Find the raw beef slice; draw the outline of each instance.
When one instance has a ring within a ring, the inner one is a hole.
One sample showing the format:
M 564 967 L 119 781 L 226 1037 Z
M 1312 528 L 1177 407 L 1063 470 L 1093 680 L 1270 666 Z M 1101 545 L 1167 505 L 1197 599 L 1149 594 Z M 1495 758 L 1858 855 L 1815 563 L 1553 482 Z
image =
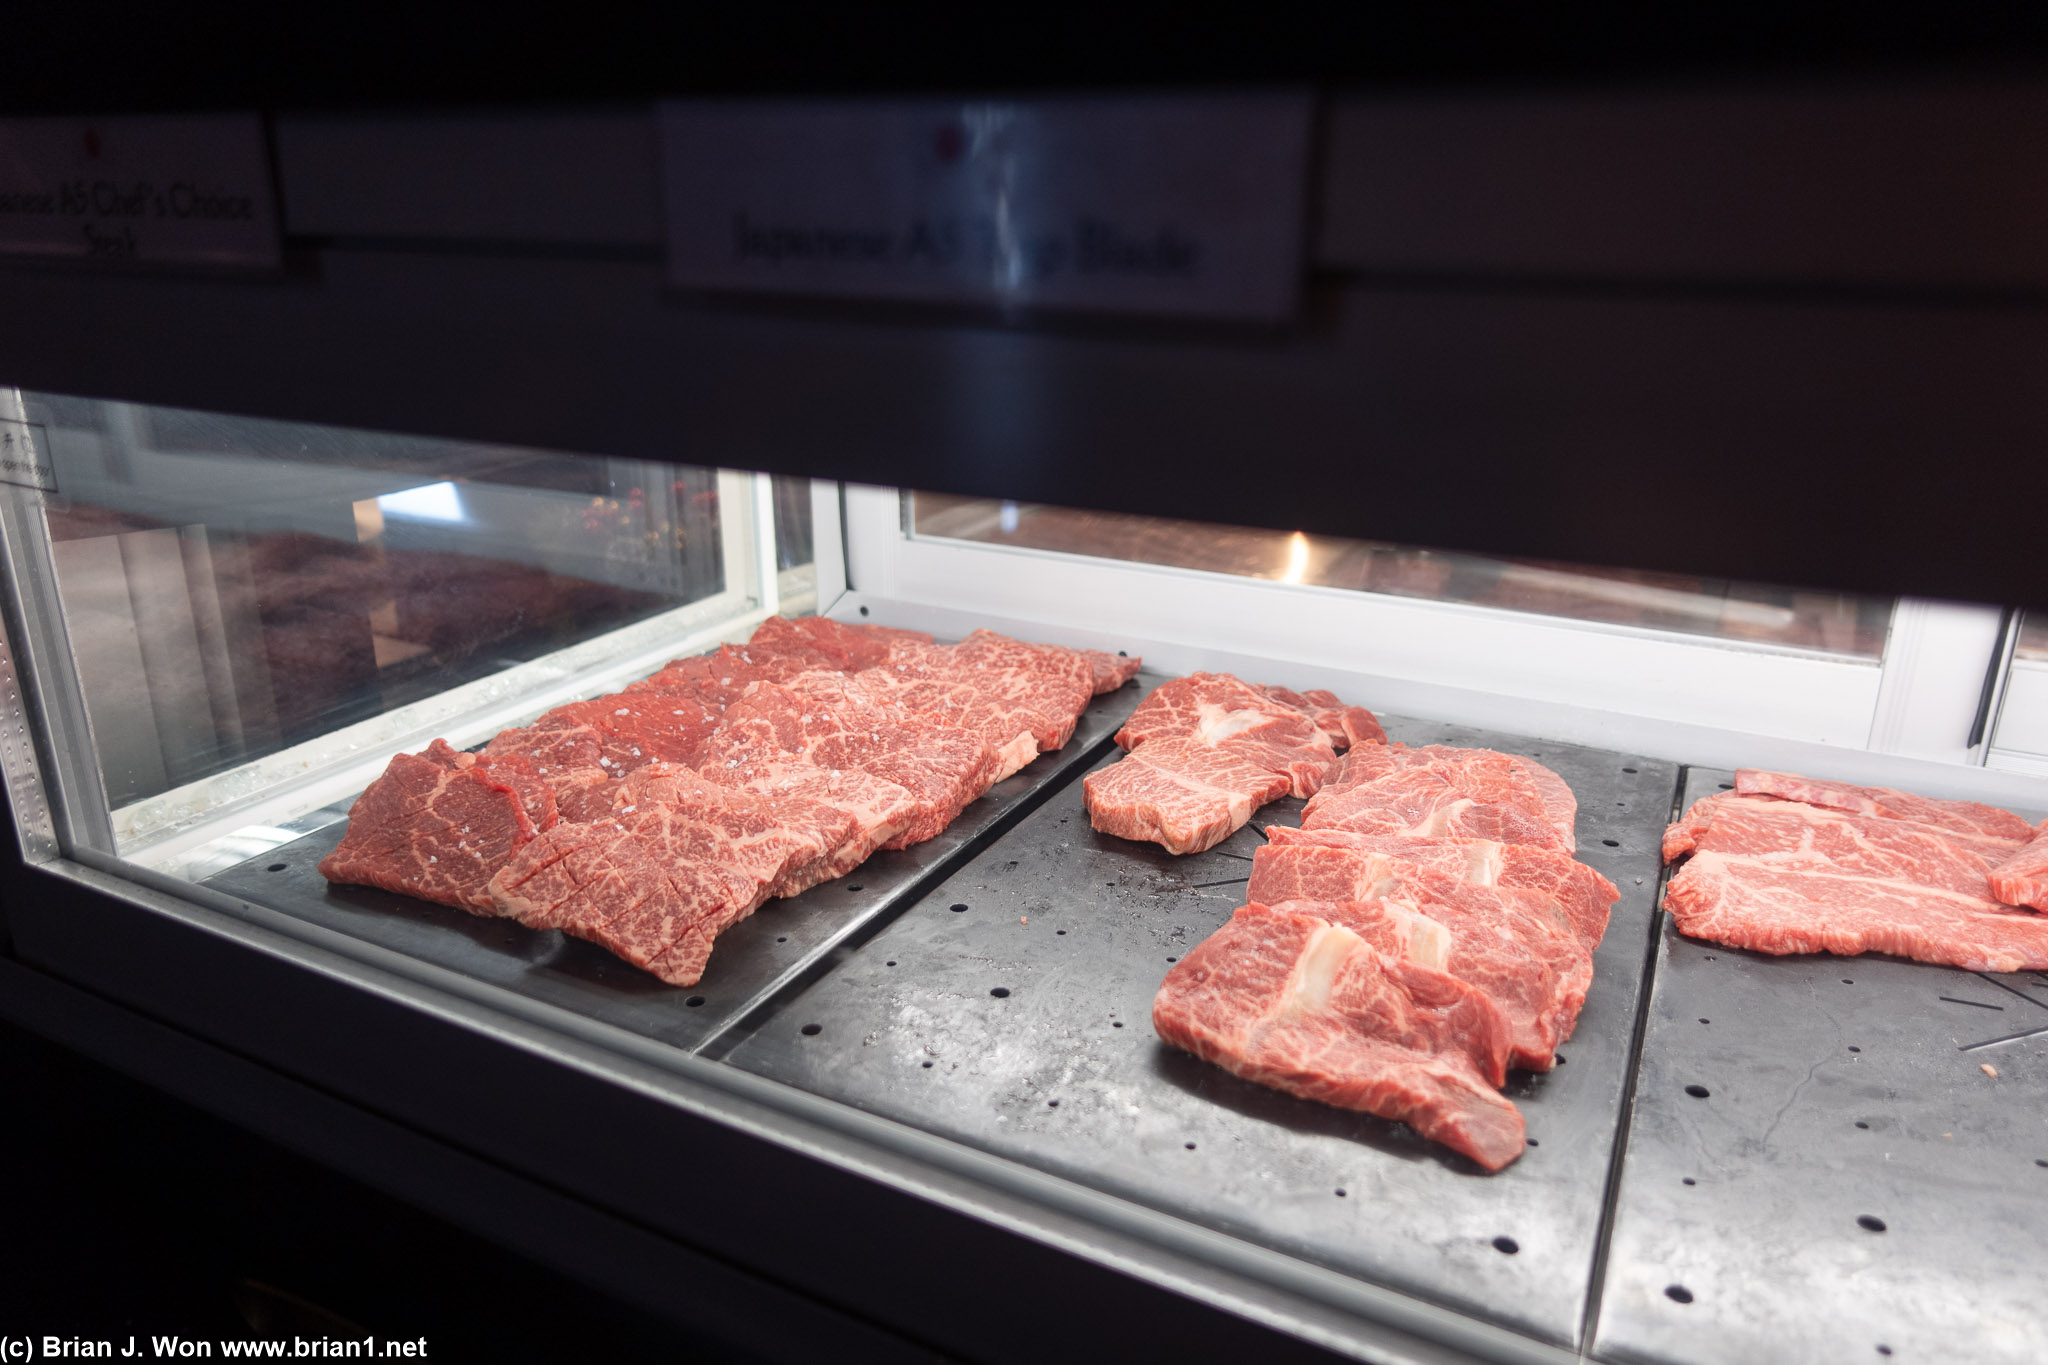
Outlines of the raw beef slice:
M 369 885 L 441 904 L 489 914 L 493 906 L 486 885 L 514 852 L 556 820 L 552 796 L 521 759 L 479 759 L 436 740 L 425 755 L 398 754 L 352 806 L 344 838 L 318 869 L 331 882 Z
M 847 628 L 891 647 L 903 643 L 909 643 L 929 646 L 935 643 L 935 637 L 928 633 L 900 628 L 867 623 L 853 623 Z
M 1159 739 L 1084 778 L 1084 799 L 1093 829 L 1125 839 L 1155 842 L 1177 856 L 1213 847 L 1245 823 L 1258 807 L 1287 793 L 1287 778 L 1225 746 L 1213 748 L 1188 739 Z
M 1041 751 L 1059 750 L 1071 737 L 1075 724 L 1095 696 L 1095 670 L 1088 660 L 1071 650 L 1038 647 L 978 628 L 950 649 L 956 662 L 968 671 L 960 675 L 985 691 L 1040 712 L 1062 727 L 1057 736 L 1037 736 Z
M 623 689 L 630 695 L 644 692 L 677 693 L 719 712 L 744 695 L 748 687 L 756 681 L 783 682 L 811 668 L 801 660 L 771 659 L 756 663 L 733 646 L 725 645 L 709 654 L 674 660 L 652 675 Z
M 1261 685 L 1260 690 L 1273 700 L 1307 714 L 1340 750 L 1362 743 L 1386 744 L 1385 732 L 1376 718 L 1367 708 L 1345 705 L 1332 693 L 1322 689 L 1300 694 L 1275 685 Z
M 1989 899 L 1912 883 L 1787 862 L 1777 855 L 1696 851 L 1668 884 L 1664 903 L 1682 933 L 1740 948 L 1774 954 L 1883 952 L 1976 971 L 2005 972 L 2048 969 L 2048 919 Z
M 724 722 L 706 746 L 698 766 L 716 781 L 727 781 L 717 771 L 721 764 L 735 774 L 760 761 L 794 757 L 829 771 L 851 769 L 882 777 L 910 792 L 919 801 L 916 815 L 883 846 L 899 849 L 935 836 L 993 783 L 998 760 L 984 739 L 970 731 L 879 707 L 849 676 L 818 672 L 793 680 L 804 691 L 760 682 L 726 711 Z
M 1170 970 L 1154 1002 L 1153 1020 L 1160 1038 L 1247 1079 L 1305 1098 L 1406 1123 L 1423 1136 L 1463 1153 L 1490 1171 L 1500 1169 L 1521 1153 L 1525 1136 L 1520 1114 L 1488 1081 L 1500 1074 L 1506 1038 L 1499 1013 L 1485 997 L 1451 976 L 1376 952 L 1358 933 L 1316 917 L 1248 905 Z
M 720 712 L 691 698 L 650 693 L 620 693 L 555 707 L 527 726 L 501 732 L 483 751 L 490 756 L 518 753 L 540 768 L 598 767 L 618 776 L 653 761 L 690 764 L 720 721 Z
M 2011 842 L 1940 831 L 1911 822 L 1816 807 L 1805 803 L 1725 792 L 1701 799 L 1666 830 L 1662 854 L 1668 863 L 1695 851 L 1768 856 L 1770 862 L 1945 889 L 1973 898 L 1986 898 L 1993 870 L 2016 848 Z
M 1073 721 L 1054 718 L 1030 702 L 1017 699 L 1030 693 L 1027 680 L 983 674 L 977 682 L 977 670 L 963 662 L 948 645 L 924 645 L 906 642 L 889 651 L 889 659 L 878 669 L 902 689 L 920 685 L 935 689 L 931 696 L 940 696 L 940 688 L 972 687 L 989 714 L 1017 724 L 1031 737 L 1033 753 L 1047 753 L 1073 736 Z M 1002 751 L 991 738 L 988 745 Z
M 817 864 L 786 870 L 769 894 L 789 897 L 821 882 L 845 875 L 886 843 L 896 838 L 917 814 L 920 802 L 910 791 L 883 778 L 855 770 L 828 770 L 794 757 L 776 755 L 751 760 L 729 768 L 723 762 L 700 768 L 702 775 L 723 786 L 749 792 L 775 802 L 798 801 L 825 808 L 831 816 L 850 822 L 850 833 Z
M 535 929 L 558 929 L 593 942 L 676 986 L 694 985 L 700 978 L 716 934 L 753 911 L 768 894 L 769 884 L 740 865 L 719 830 L 685 809 L 649 805 L 633 814 L 585 823 L 560 825 L 524 846 L 490 882 L 489 893 L 498 910 Z
M 1993 869 L 1989 875 L 1988 882 L 1994 898 L 2005 904 L 2030 907 L 2037 910 L 2048 910 L 2048 831 L 2043 831 L 2019 851 Z
M 1551 850 L 1478 839 L 1452 838 L 1421 840 L 1399 836 L 1326 829 L 1307 830 L 1275 825 L 1267 827 L 1266 834 L 1272 846 L 1318 846 L 1394 855 L 1471 884 L 1541 892 L 1561 903 L 1577 934 L 1590 953 L 1603 940 L 1612 907 L 1620 895 L 1614 884 L 1594 869 Z
M 1909 821 L 1948 832 L 2024 842 L 2032 838 L 2035 831 L 2025 820 L 2006 811 L 1974 802 L 1930 798 L 1889 788 L 1865 787 L 1764 770 L 1739 770 L 1734 781 L 1739 794 L 1775 797 L 1846 812 Z
M 617 785 L 613 812 L 622 820 L 644 807 L 667 806 L 687 812 L 705 826 L 707 834 L 700 856 L 727 856 L 733 864 L 769 883 L 769 896 L 790 895 L 832 875 L 841 851 L 859 836 L 859 823 L 851 813 L 788 793 L 777 795 L 718 785 L 680 765 L 655 764 L 642 768 Z M 692 852 L 671 842 L 682 853 Z
M 805 662 L 807 666 L 849 672 L 876 666 L 887 657 L 890 645 L 825 618 L 813 616 L 797 618 L 770 617 L 761 624 L 750 638 L 743 653 L 752 658 L 785 657 Z
M 993 697 L 965 681 L 927 677 L 909 677 L 907 671 L 885 665 L 851 675 L 873 702 L 979 734 L 995 752 L 997 760 L 996 781 L 1007 778 L 1032 761 L 1039 751 L 1033 733 L 1044 721 L 1037 713 Z
M 1101 695 L 1118 690 L 1141 670 L 1142 658 L 1091 649 L 1073 650 L 1089 663 L 1093 676 L 1093 688 L 1095 695 Z
M 1528 758 L 1490 750 L 1436 745 L 1413 747 L 1395 744 L 1358 747 L 1346 754 L 1334 779 L 1326 785 L 1320 801 L 1312 801 L 1304 811 L 1304 826 L 1313 827 L 1320 806 L 1336 802 L 1354 790 L 1399 781 L 1405 774 L 1421 771 L 1437 774 L 1464 797 L 1493 806 L 1519 809 L 1548 823 L 1556 832 L 1565 853 L 1575 849 L 1576 798 L 1566 783 L 1548 768 Z M 1537 842 L 1529 839 L 1512 839 L 1503 842 Z
M 1264 692 L 1226 674 L 1196 673 L 1164 683 L 1145 699 L 1117 733 L 1116 742 L 1131 752 L 1163 740 L 1181 740 L 1204 749 L 1225 750 L 1286 779 L 1288 794 L 1304 798 L 1318 791 L 1336 764 L 1336 752 L 1328 736 L 1304 712 L 1271 699 Z M 1162 753 L 1153 754 L 1153 764 L 1162 765 Z
M 1246 899 L 1253 904 L 1386 902 L 1434 924 L 1442 933 L 1425 965 L 1446 971 L 1489 995 L 1505 1012 L 1513 1027 L 1513 1065 L 1541 1071 L 1552 1067 L 1556 1047 L 1570 1035 L 1593 978 L 1590 951 L 1574 932 L 1560 904 L 1542 893 L 1471 885 L 1397 858 L 1338 849 L 1270 846 L 1257 849 Z
M 1426 766 L 1407 769 L 1333 793 L 1328 787 L 1303 810 L 1303 829 L 1346 830 L 1419 839 L 1466 838 L 1537 847 L 1568 855 L 1572 847 L 1549 820 L 1519 805 L 1495 804 L 1479 797 L 1456 777 Z M 1345 758 L 1365 752 L 1369 746 L 1359 746 Z

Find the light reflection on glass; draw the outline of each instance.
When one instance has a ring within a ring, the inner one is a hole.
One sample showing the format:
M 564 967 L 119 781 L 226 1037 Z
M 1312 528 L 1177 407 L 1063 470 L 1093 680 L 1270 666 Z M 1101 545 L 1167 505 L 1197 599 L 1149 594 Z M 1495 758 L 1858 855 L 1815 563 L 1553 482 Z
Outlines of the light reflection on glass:
M 402 520 L 425 521 L 449 524 L 460 524 L 469 520 L 456 483 L 445 481 L 379 496 L 375 501 L 383 516 Z
M 914 498 L 913 529 L 920 536 L 988 543 L 1296 583 L 1476 605 L 1875 659 L 1881 657 L 1890 616 L 1891 600 L 1642 571 L 1490 557 L 1360 540 L 918 492 Z M 2035 628 L 2020 643 L 2048 652 L 2048 631 Z

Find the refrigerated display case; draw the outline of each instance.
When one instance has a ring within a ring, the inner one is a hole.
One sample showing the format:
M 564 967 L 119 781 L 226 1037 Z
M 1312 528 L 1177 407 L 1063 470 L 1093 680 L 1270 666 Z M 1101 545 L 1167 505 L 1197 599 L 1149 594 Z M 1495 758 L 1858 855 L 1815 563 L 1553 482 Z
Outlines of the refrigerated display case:
M 656 243 L 653 114 L 275 120 L 287 271 L 261 280 L 17 269 L 0 272 L 0 420 L 42 472 L 0 487 L 8 714 L 0 739 L 20 853 L 7 870 L 0 1008 L 572 1275 L 772 1356 L 1334 1355 L 1373 1360 L 2030 1359 L 2048 1330 L 2032 1286 L 2048 1257 L 2048 986 L 2038 974 L 1985 975 L 1882 958 L 1764 957 L 1681 938 L 1660 908 L 1664 824 L 1741 767 L 1772 767 L 2048 814 L 2037 738 L 2040 580 L 2013 535 L 2035 503 L 2047 336 L 2019 210 L 1953 209 L 1977 247 L 1958 256 L 1881 219 L 1839 257 L 1820 231 L 1898 193 L 1837 143 L 1843 128 L 1934 127 L 1947 146 L 2048 106 L 2030 91 L 1323 101 L 1298 314 L 1258 327 L 673 290 Z M 1395 1124 L 1254 1087 L 1160 1043 L 1149 1010 L 1166 970 L 1237 908 L 1257 826 L 1185 858 L 1090 830 L 1080 779 L 1114 759 L 1116 728 L 1161 680 L 1206 668 L 1370 706 L 1395 741 L 1492 747 L 1541 759 L 1578 797 L 1580 856 L 1621 890 L 1565 1067 L 1510 1078 L 1530 1150 L 1492 1176 Z M 442 739 L 458 751 L 793 616 L 963 636 L 972 630 L 1143 657 L 1142 673 L 1087 705 L 1071 740 L 996 784 L 938 835 L 768 906 L 719 935 L 701 981 L 671 986 L 582 940 L 321 877 L 355 800 L 394 758 Z M 650 216 L 536 246 L 515 201 L 436 224 L 378 147 L 524 146 L 546 128 L 565 200 L 584 176 Z M 1685 174 L 1631 161 L 1551 198 L 1590 138 L 1627 146 L 1647 127 L 1693 171 L 1727 173 L 1762 128 L 1791 150 L 1772 183 L 1698 231 Z M 1596 250 L 1581 235 L 1598 203 L 1631 205 L 1635 231 Z M 35 344 L 81 314 L 130 320 L 81 346 Z M 1520 146 L 1511 175 L 1479 147 Z

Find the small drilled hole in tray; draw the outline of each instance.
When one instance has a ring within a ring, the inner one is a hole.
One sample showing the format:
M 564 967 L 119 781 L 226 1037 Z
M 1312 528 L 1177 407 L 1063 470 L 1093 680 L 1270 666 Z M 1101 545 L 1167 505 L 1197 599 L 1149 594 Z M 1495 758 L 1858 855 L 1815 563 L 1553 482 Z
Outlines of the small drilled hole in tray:
M 1709 1097 L 1711 1092 L 1704 1086 L 1697 1084 L 1689 1084 L 1684 1087 L 1684 1092 L 1689 1096 L 1701 1099 Z
M 1664 1291 L 1666 1297 L 1678 1303 L 1688 1304 L 1694 1301 L 1694 1296 L 1691 1291 L 1681 1284 L 1673 1284 L 1667 1286 Z

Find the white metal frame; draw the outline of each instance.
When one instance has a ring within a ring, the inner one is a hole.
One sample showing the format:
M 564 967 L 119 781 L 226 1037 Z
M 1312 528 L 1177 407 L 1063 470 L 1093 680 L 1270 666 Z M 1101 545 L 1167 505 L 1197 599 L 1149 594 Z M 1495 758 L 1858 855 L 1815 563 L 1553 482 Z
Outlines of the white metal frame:
M 848 485 L 844 498 L 850 590 L 830 613 L 955 634 L 979 624 L 1053 642 L 1130 650 L 1167 674 L 1206 668 L 1255 673 L 1260 680 L 1299 687 L 1324 686 L 1390 711 L 1719 766 L 1785 765 L 1820 774 L 2048 808 L 2048 788 L 2028 774 L 1986 774 L 1967 740 L 1996 642 L 1998 609 L 1901 599 L 1882 662 L 1463 604 L 1412 599 L 1075 555 L 911 536 L 900 490 Z
M 1986 760 L 1987 766 L 2048 779 L 2048 661 L 2015 657 L 2009 664 L 1991 721 Z

